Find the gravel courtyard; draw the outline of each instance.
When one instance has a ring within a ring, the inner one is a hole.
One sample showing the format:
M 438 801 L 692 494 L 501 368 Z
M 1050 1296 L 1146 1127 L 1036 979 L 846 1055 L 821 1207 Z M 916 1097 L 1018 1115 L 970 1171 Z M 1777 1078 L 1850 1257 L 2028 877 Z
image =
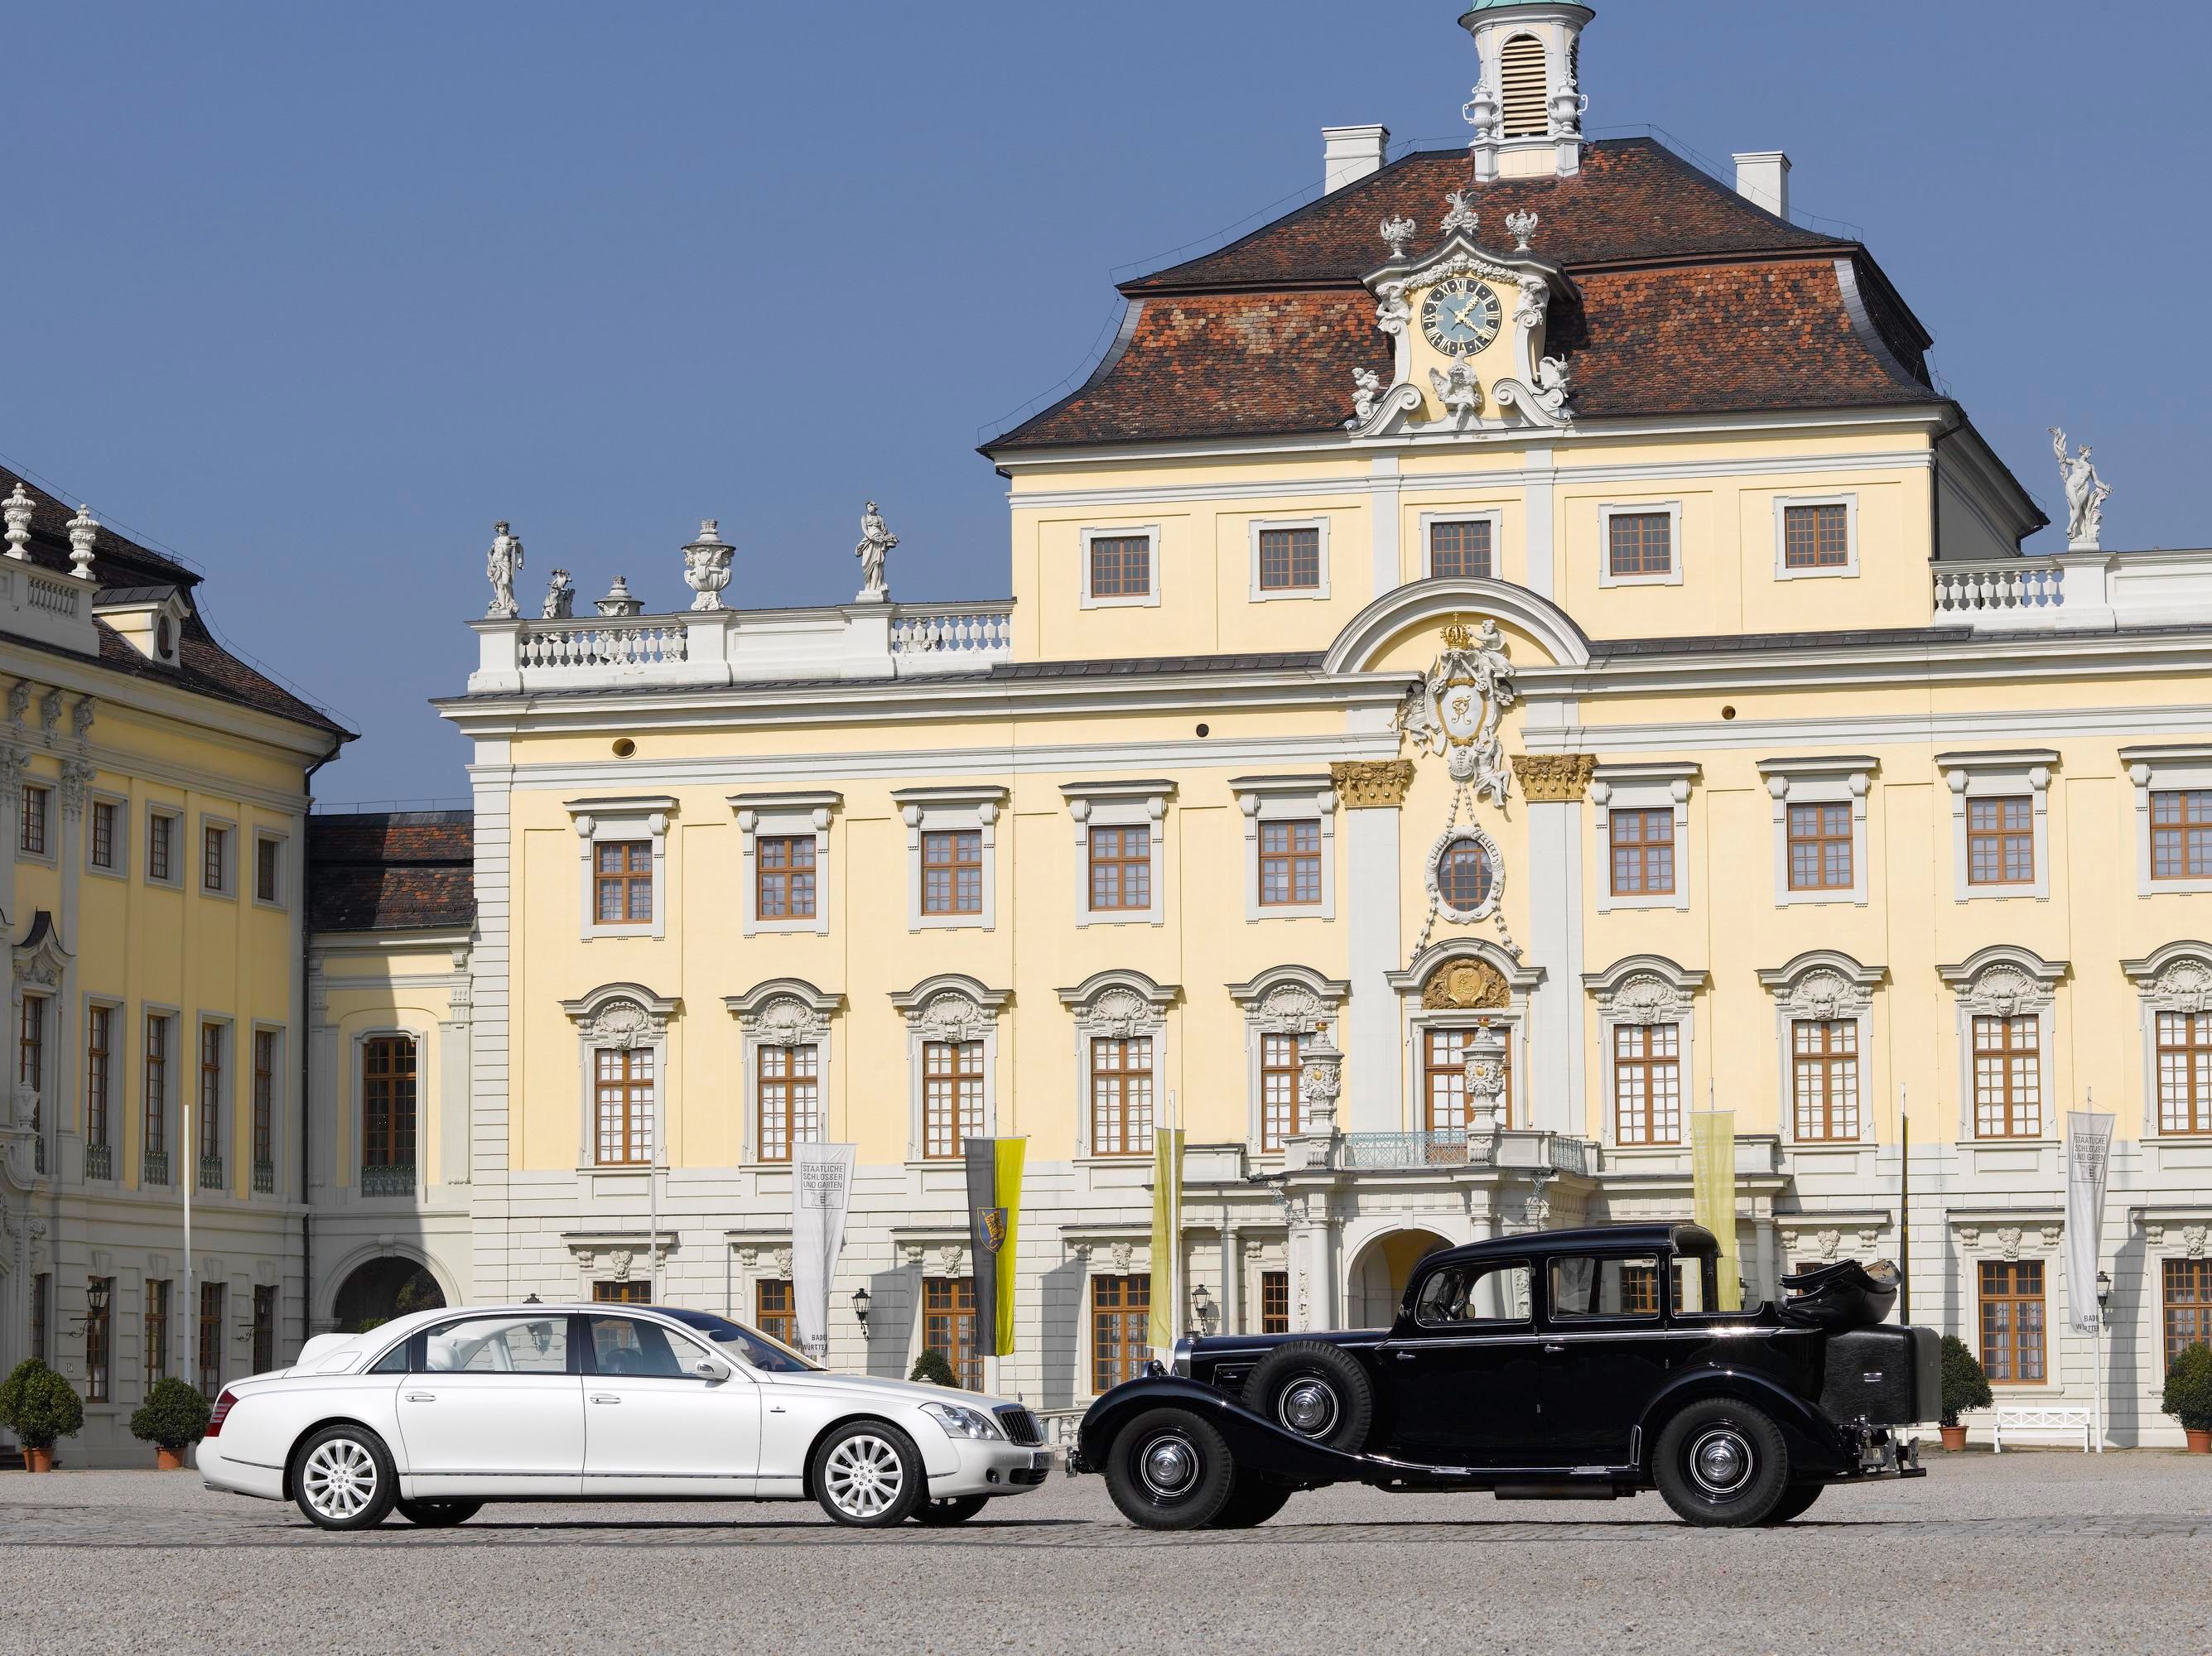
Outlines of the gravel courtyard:
M 833 1526 L 811 1505 L 495 1507 L 454 1532 L 420 1532 L 397 1519 L 366 1537 L 327 1537 L 289 1508 L 204 1491 L 195 1475 L 118 1471 L 0 1476 L 0 1543 L 15 1611 L 0 1621 L 0 1652 L 288 1651 L 630 1653 L 860 1651 L 893 1653 L 1413 1650 L 1642 1653 L 2203 1653 L 2212 1641 L 2212 1465 L 2172 1453 L 1934 1455 L 1925 1481 L 1830 1493 L 1805 1520 L 1776 1532 L 1695 1532 L 1675 1523 L 1655 1495 L 1616 1503 L 1508 1504 L 1474 1495 L 1393 1496 L 1357 1489 L 1303 1495 L 1264 1530 L 1164 1537 L 1123 1526 L 1097 1477 L 1053 1480 L 957 1531 L 858 1532 Z

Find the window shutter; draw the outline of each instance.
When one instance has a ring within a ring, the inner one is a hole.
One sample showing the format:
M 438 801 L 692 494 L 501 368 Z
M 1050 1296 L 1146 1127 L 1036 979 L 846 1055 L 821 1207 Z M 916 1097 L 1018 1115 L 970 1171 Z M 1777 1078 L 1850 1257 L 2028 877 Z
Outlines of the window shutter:
M 1517 35 L 1505 42 L 1501 53 L 1501 96 L 1504 137 L 1542 136 L 1548 130 L 1547 69 L 1544 45 L 1534 36 Z

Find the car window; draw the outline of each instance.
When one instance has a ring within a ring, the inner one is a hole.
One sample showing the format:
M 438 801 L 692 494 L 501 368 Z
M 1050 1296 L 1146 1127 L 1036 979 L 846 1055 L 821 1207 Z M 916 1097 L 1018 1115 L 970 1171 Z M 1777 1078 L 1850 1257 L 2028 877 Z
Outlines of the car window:
M 410 1341 L 403 1340 L 383 1355 L 368 1372 L 381 1374 L 403 1374 L 408 1371 Z
M 687 1356 L 662 1326 L 628 1317 L 599 1316 L 586 1320 L 597 1374 L 683 1378 Z
M 1657 1320 L 1659 1314 L 1658 1272 L 1661 1263 L 1656 1256 L 1628 1259 L 1567 1256 L 1550 1260 L 1550 1310 L 1553 1319 L 1593 1317 Z
M 1525 1325 L 1528 1320 L 1528 1264 L 1523 1260 L 1448 1266 L 1434 1271 L 1423 1283 L 1414 1310 L 1415 1321 L 1425 1327 L 1510 1327 Z
M 817 1371 L 821 1367 L 784 1344 L 714 1313 L 672 1308 L 665 1313 L 700 1332 L 729 1355 L 760 1373 L 800 1373 Z
M 429 1330 L 425 1341 L 425 1368 L 428 1372 L 565 1374 L 568 1371 L 568 1320 L 565 1315 L 509 1315 L 466 1319 Z

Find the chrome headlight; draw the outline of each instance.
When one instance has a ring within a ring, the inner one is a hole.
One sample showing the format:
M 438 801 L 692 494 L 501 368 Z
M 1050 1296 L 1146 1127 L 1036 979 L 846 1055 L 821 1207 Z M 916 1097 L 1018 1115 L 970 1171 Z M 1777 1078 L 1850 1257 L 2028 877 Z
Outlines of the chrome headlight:
M 932 1401 L 920 1404 L 921 1410 L 938 1422 L 950 1438 L 980 1441 L 996 1439 L 1001 1435 L 994 1422 L 982 1411 L 957 1404 Z

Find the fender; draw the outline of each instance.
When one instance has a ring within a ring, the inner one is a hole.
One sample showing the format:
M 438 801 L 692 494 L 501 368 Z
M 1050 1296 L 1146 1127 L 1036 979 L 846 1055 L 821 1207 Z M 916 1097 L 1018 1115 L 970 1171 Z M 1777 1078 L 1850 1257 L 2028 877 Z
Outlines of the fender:
M 1753 1403 L 1771 1416 L 1785 1437 L 1793 1462 L 1808 1470 L 1826 1472 L 1849 1470 L 1853 1461 L 1838 1440 L 1835 1427 L 1819 1409 L 1757 1371 L 1725 1365 L 1714 1365 L 1686 1371 L 1668 1382 L 1648 1405 L 1638 1426 L 1640 1465 L 1646 1477 L 1651 1476 L 1657 1438 L 1668 1418 L 1686 1404 L 1715 1397 Z
M 1128 1380 L 1102 1395 L 1086 1413 L 1079 1430 L 1078 1447 L 1085 1465 L 1094 1471 L 1103 1468 L 1115 1438 L 1129 1421 L 1150 1409 L 1173 1406 L 1195 1414 L 1222 1435 L 1237 1465 L 1303 1482 L 1352 1482 L 1372 1477 L 1376 1464 L 1370 1458 L 1346 1453 L 1296 1434 L 1200 1382 L 1172 1375 L 1153 1375 Z

